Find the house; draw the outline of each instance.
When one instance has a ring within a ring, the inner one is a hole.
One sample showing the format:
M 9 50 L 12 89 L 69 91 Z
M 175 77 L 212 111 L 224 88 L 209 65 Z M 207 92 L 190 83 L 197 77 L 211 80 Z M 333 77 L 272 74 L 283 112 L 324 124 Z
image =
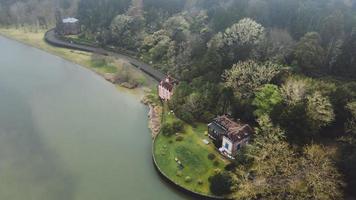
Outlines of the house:
M 237 155 L 239 149 L 248 143 L 252 134 L 253 134 L 253 130 L 248 124 L 244 124 L 239 121 L 237 122 L 233 121 L 232 119 L 225 115 L 221 116 L 217 116 L 212 122 L 208 124 L 208 134 L 211 139 L 218 142 L 220 147 L 219 146 L 219 151 L 226 156 L 231 158 Z
M 56 13 L 56 26 L 55 30 L 57 34 L 62 35 L 75 35 L 80 33 L 81 31 L 81 27 L 78 19 L 72 17 L 68 17 L 63 19 L 59 10 L 57 10 Z
M 170 76 L 168 75 L 162 80 L 158 86 L 158 90 L 159 96 L 161 99 L 166 101 L 171 99 L 175 85 L 179 84 L 178 83 L 178 81 Z
M 62 21 L 63 25 L 63 29 L 62 30 L 64 35 L 75 35 L 80 33 L 81 31 L 79 20 L 75 18 L 69 17 L 68 18 L 64 18 Z

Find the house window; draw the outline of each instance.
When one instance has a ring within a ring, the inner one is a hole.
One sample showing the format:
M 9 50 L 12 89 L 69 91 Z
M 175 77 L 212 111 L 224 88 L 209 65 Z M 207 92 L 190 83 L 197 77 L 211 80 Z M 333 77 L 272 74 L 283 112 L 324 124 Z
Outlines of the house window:
M 237 146 L 237 150 L 239 150 L 241 148 L 241 144 L 238 144 Z
M 229 149 L 229 144 L 227 143 L 225 143 L 224 147 L 226 148 L 224 149 Z

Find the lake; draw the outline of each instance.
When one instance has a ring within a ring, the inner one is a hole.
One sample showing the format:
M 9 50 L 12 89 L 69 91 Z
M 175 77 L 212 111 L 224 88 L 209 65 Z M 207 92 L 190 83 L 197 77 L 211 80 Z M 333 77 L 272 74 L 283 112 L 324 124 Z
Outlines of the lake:
M 187 199 L 163 182 L 154 170 L 151 158 L 151 135 L 147 125 L 147 107 L 141 104 L 138 98 L 130 94 L 120 92 L 112 85 L 99 76 L 87 69 L 47 53 L 0 36 L 0 199 L 15 200 L 162 200 Z

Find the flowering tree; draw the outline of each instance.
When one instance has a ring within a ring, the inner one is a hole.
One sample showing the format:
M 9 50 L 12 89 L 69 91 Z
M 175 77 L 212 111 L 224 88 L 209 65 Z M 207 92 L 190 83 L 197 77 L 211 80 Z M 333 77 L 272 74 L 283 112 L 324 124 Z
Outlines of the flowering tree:
M 246 61 L 244 62 L 239 62 L 233 66 L 230 70 L 225 71 L 223 75 L 223 79 L 225 80 L 225 86 L 232 88 L 237 96 L 247 97 L 251 97 L 256 90 L 263 85 L 269 83 L 280 71 L 280 66 L 276 64 L 269 62 L 261 63 L 261 64 L 254 61 Z

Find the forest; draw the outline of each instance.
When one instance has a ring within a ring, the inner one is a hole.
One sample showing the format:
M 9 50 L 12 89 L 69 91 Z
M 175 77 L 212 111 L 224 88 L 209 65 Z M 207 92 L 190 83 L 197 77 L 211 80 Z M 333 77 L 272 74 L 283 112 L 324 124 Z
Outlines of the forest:
M 31 24 L 35 26 L 50 26 L 54 24 L 54 10 L 59 7 L 65 15 L 75 15 L 80 21 L 84 32 L 79 36 L 103 46 L 119 47 L 136 53 L 138 58 L 171 75 L 180 80 L 173 97 L 169 104 L 179 118 L 189 123 L 208 122 L 217 115 L 226 114 L 254 125 L 256 131 L 252 144 L 244 148 L 233 166 L 228 166 L 226 171 L 217 178 L 227 188 L 219 188 L 219 193 L 230 193 L 237 199 L 337 199 L 356 198 L 356 113 L 356 0 L 350 0 L 131 0 L 0 0 L 0 26 Z M 49 9 L 39 9 L 46 5 Z

